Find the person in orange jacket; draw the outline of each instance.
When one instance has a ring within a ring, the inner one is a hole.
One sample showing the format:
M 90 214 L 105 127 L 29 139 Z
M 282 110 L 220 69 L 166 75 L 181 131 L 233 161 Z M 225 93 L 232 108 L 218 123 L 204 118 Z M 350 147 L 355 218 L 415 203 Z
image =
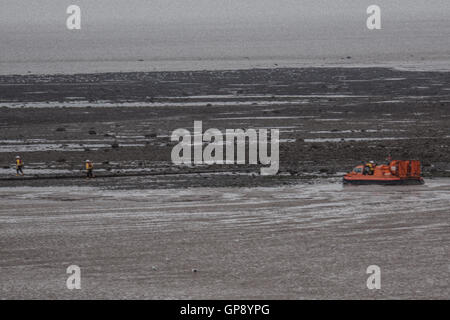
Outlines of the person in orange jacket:
M 85 162 L 85 166 L 87 175 L 87 178 L 94 178 L 93 171 L 93 164 L 90 160 L 86 160 Z
M 19 176 L 19 172 L 22 176 L 24 175 L 23 171 L 23 167 L 24 165 L 23 161 L 20 156 L 16 156 L 16 176 Z

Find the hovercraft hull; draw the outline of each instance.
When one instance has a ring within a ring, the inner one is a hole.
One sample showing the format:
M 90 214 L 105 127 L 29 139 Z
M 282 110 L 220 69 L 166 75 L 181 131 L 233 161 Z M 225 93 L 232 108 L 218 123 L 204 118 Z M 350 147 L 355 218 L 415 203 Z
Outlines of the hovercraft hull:
M 344 176 L 343 181 L 344 184 L 357 185 L 419 185 L 424 184 L 424 180 L 422 178 L 414 179 L 359 179 L 345 178 Z

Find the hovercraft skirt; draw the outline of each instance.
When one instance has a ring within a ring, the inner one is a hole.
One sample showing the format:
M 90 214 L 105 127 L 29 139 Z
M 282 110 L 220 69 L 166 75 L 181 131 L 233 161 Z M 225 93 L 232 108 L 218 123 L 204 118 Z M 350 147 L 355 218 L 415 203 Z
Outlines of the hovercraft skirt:
M 345 184 L 358 185 L 419 185 L 424 184 L 424 180 L 422 179 L 400 179 L 396 180 L 388 179 L 390 180 L 376 179 L 349 179 L 343 178 L 343 183 Z

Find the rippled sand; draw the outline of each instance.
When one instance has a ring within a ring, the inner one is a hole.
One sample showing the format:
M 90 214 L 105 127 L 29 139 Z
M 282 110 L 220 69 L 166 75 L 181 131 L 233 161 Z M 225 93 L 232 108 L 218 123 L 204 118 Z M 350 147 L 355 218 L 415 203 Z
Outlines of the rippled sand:
M 184 298 L 188 299 L 231 298 L 265 299 L 344 298 L 429 298 L 448 299 L 450 295 L 449 282 L 449 238 L 450 179 L 429 179 L 424 186 L 383 187 L 379 186 L 345 187 L 331 180 L 283 187 L 162 189 L 156 190 L 107 190 L 97 187 L 31 187 L 1 188 L 0 233 L 1 250 L 0 299 L 31 298 L 144 298 L 155 299 Z M 66 268 L 71 264 L 80 265 L 82 274 L 82 289 L 71 291 L 66 288 Z M 380 266 L 382 274 L 381 290 L 368 290 L 366 268 L 373 264 Z

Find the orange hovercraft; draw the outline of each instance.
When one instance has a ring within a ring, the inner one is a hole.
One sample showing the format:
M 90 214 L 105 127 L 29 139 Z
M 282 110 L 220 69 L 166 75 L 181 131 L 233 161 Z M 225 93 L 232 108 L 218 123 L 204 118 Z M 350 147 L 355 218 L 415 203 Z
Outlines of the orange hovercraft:
M 421 165 L 419 160 L 392 160 L 389 164 L 377 165 L 373 164 L 372 170 L 369 165 L 360 165 L 355 167 L 352 172 L 345 175 L 343 179 L 343 184 L 365 185 L 369 184 L 390 185 L 415 185 L 424 184 L 424 180 L 421 176 Z

